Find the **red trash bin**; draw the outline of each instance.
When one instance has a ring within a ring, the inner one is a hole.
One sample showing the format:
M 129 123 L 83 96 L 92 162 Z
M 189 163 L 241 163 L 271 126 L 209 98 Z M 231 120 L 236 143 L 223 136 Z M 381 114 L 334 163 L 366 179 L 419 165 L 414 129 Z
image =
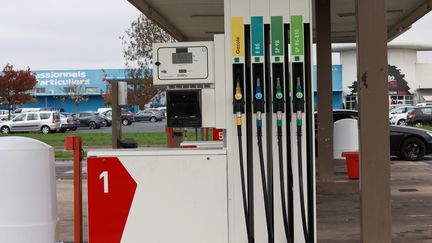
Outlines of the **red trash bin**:
M 346 158 L 346 159 L 348 175 L 349 179 L 356 180 L 360 179 L 359 178 L 359 152 L 343 152 L 341 156 Z

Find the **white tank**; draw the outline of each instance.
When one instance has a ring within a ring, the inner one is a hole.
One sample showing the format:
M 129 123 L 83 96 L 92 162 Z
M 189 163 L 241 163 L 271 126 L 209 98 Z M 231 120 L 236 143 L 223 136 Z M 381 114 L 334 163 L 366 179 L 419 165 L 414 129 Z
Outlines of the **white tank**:
M 353 152 L 358 151 L 359 147 L 358 140 L 358 121 L 355 119 L 342 119 L 334 122 L 334 159 L 343 159 L 342 155 L 341 157 L 342 152 Z
M 0 137 L 0 243 L 56 243 L 57 204 L 54 156 L 54 151 L 52 147 L 37 140 L 21 137 Z

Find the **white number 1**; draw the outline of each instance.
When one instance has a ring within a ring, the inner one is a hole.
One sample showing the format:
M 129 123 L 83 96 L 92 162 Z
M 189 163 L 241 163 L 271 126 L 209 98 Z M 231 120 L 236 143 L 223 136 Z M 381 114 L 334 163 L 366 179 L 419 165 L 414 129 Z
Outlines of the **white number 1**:
M 99 175 L 99 179 L 103 179 L 101 178 L 105 179 L 103 180 L 104 186 L 104 193 L 108 193 L 109 192 L 108 177 L 108 171 L 104 171 Z

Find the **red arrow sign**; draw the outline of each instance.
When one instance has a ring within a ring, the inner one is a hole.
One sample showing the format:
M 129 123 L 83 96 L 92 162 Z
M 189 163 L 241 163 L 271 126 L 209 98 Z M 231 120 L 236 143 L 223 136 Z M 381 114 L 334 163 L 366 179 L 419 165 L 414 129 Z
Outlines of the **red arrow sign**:
M 120 243 L 135 193 L 137 184 L 116 156 L 103 158 L 99 157 L 97 158 L 88 158 L 87 170 L 88 182 L 88 212 L 89 242 L 94 243 Z

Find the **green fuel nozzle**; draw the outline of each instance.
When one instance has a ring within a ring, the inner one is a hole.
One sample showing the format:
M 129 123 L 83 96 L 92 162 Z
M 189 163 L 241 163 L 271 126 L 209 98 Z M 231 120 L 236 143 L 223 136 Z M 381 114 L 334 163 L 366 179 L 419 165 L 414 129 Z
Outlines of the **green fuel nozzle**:
M 274 87 L 274 110 L 277 116 L 277 125 L 278 127 L 282 127 L 282 114 L 284 111 L 284 96 L 283 89 L 281 83 L 280 77 L 278 75 L 276 78 L 276 84 Z
M 295 95 L 297 99 L 303 99 L 303 95 L 301 83 L 300 77 L 297 77 L 296 82 L 296 93 Z
M 283 95 L 282 88 L 280 81 L 280 79 L 281 78 L 277 77 L 276 92 L 275 96 L 277 100 L 283 99 Z
M 300 77 L 297 77 L 296 82 L 296 92 L 295 94 L 297 106 L 296 113 L 296 120 L 297 126 L 302 126 L 302 113 L 304 110 L 304 100 L 303 102 L 304 95 L 302 90 L 301 81 Z

